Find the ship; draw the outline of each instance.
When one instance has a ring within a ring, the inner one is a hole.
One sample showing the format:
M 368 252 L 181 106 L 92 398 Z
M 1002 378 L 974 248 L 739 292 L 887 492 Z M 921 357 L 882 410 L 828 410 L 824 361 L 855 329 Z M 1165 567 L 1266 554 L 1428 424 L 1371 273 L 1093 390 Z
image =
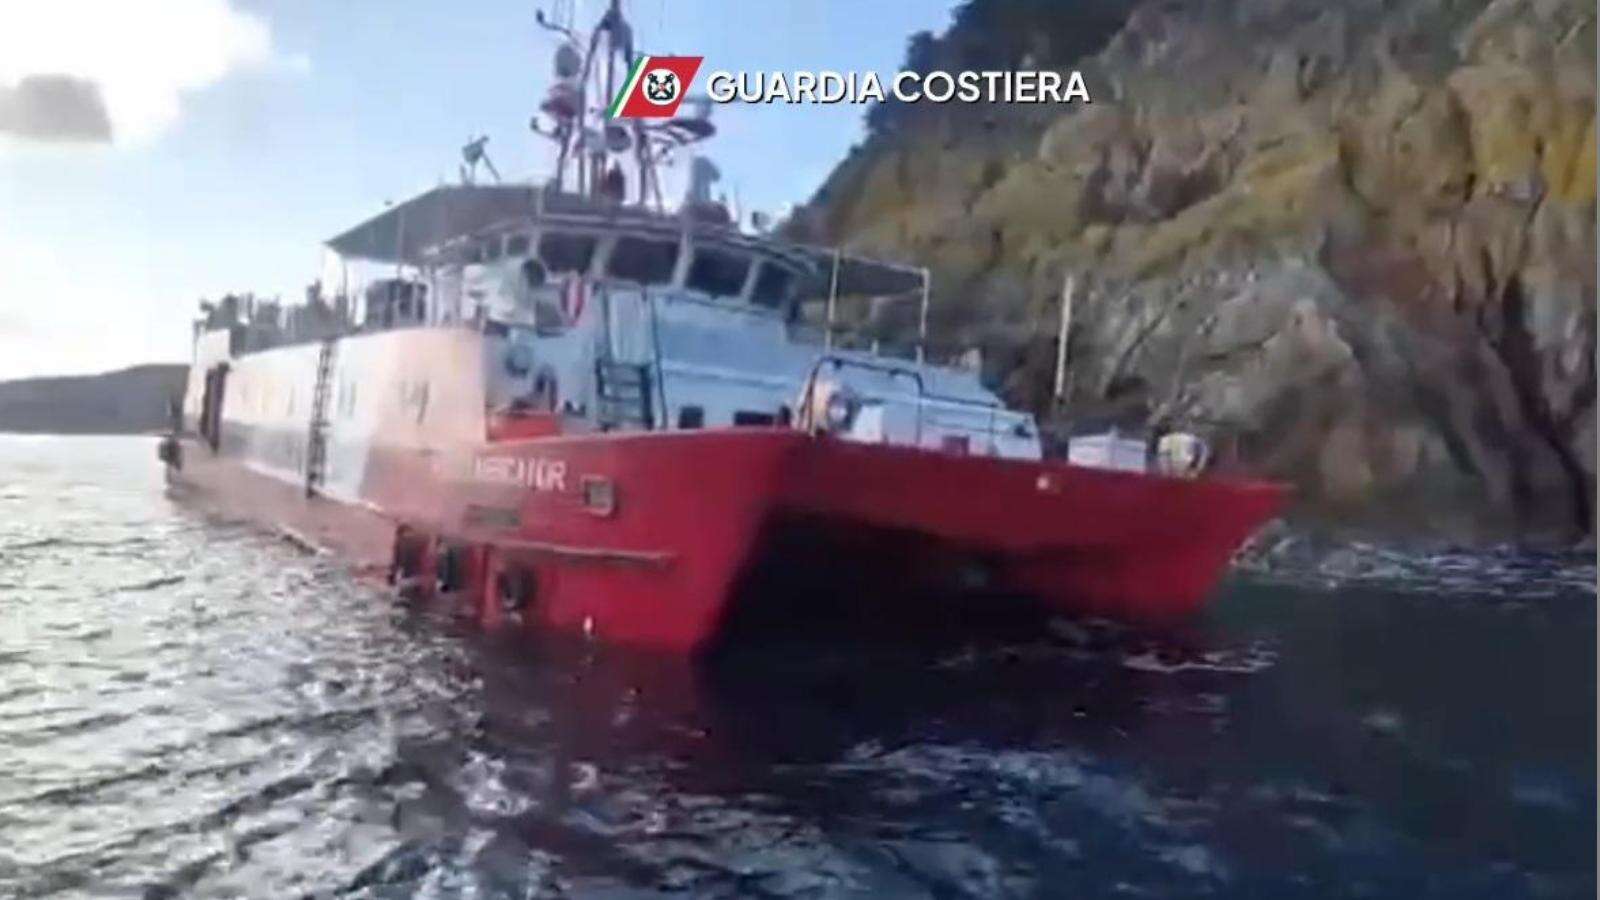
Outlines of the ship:
M 615 1 L 591 31 L 538 16 L 555 38 L 554 78 L 530 128 L 555 146 L 554 174 L 540 183 L 501 182 L 481 138 L 465 146 L 459 183 L 442 184 L 387 208 L 324 243 L 333 265 L 293 307 L 232 295 L 201 307 L 186 390 L 160 454 L 170 479 L 268 521 L 307 544 L 351 555 L 412 593 L 449 602 L 486 624 L 573 633 L 620 644 L 693 655 L 721 645 L 743 620 L 798 626 L 827 611 L 878 624 L 921 613 L 936 617 L 953 594 L 1018 597 L 1047 611 L 1146 622 L 1182 621 L 1204 606 L 1241 544 L 1285 503 L 1281 485 L 1154 464 L 1140 444 L 1096 459 L 1050 455 L 1034 414 L 1007 406 L 968 357 L 938 359 L 928 339 L 929 270 L 783 239 L 777 229 L 744 224 L 709 192 L 717 171 L 700 150 L 717 129 L 694 96 L 671 118 L 607 118 L 604 107 L 637 57 L 632 30 Z M 895 347 L 859 341 L 838 310 L 903 302 L 915 306 L 915 340 Z M 681 202 L 664 203 L 663 170 L 675 166 L 690 176 Z

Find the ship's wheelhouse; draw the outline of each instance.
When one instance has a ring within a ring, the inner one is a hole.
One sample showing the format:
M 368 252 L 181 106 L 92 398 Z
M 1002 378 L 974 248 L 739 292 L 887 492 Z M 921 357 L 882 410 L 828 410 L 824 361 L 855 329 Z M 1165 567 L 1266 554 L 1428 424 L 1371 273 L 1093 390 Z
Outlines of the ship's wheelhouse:
M 495 294 L 495 288 L 482 286 L 485 281 L 499 281 L 501 294 L 508 296 L 519 291 L 540 291 L 571 277 L 580 277 L 597 284 L 612 284 L 669 292 L 677 298 L 741 305 L 783 316 L 791 316 L 801 285 L 816 273 L 810 262 L 778 253 L 742 236 L 631 224 L 552 220 L 494 227 L 435 256 L 434 266 L 443 272 L 458 267 L 467 283 L 479 285 L 475 300 Z
M 473 328 L 482 334 L 484 406 L 490 417 L 546 417 L 549 433 L 602 429 L 682 429 L 795 424 L 825 429 L 844 438 L 1009 456 L 1038 457 L 1040 444 L 1030 415 L 1006 409 L 973 370 L 928 364 L 926 357 L 927 272 L 778 241 L 688 214 L 665 214 L 518 186 L 437 188 L 390 210 L 328 243 L 337 254 L 393 266 L 398 278 L 425 286 L 411 295 L 410 310 L 424 310 L 429 325 Z M 919 319 L 879 326 L 904 337 L 908 323 L 919 332 L 915 343 L 883 346 L 842 326 L 846 300 L 859 312 L 907 309 L 883 300 L 920 299 Z

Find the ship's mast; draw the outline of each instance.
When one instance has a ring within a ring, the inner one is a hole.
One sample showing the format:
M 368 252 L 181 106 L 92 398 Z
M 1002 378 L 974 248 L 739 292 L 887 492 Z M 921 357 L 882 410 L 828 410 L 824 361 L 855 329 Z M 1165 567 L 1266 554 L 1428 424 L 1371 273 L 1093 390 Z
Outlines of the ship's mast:
M 658 169 L 677 149 L 710 138 L 716 130 L 709 120 L 709 105 L 687 98 L 700 113 L 668 119 L 611 119 L 605 111 L 637 60 L 632 27 L 623 13 L 621 0 L 612 0 L 592 31 L 583 34 L 561 15 L 547 17 L 541 9 L 535 17 L 540 26 L 562 37 L 554 55 L 553 81 L 539 112 L 530 122 L 531 130 L 557 144 L 556 168 L 552 181 L 557 191 L 571 190 L 586 197 L 620 203 L 632 201 L 644 206 L 664 207 Z

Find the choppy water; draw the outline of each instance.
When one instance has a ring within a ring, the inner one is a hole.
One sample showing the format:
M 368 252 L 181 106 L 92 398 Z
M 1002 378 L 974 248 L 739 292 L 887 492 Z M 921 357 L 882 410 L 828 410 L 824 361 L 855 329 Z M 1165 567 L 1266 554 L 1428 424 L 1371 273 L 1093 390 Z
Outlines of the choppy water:
M 920 647 L 775 647 L 708 672 L 593 647 L 529 646 L 470 631 L 442 612 L 413 608 L 248 524 L 214 519 L 166 495 L 147 439 L 0 437 L 0 896 L 247 896 L 909 896 L 1593 897 L 1595 893 L 1595 616 L 1593 559 L 1492 554 L 1407 554 L 1380 547 L 1320 548 L 1289 540 L 1265 545 L 1202 621 L 1183 635 L 1147 636 L 1094 623 L 1055 622 L 1046 634 Z

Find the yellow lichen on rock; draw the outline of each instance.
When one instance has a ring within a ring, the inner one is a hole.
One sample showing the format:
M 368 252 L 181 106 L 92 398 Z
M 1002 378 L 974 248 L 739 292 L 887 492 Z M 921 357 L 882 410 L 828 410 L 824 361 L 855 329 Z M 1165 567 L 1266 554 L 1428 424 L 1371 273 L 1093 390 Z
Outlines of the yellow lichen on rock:
M 1047 398 L 1061 275 L 1073 271 L 1087 294 L 1073 325 L 1074 407 L 1112 403 L 1120 413 L 1182 419 L 1238 437 L 1265 469 L 1300 482 L 1308 495 L 1358 503 L 1448 485 L 1451 496 L 1476 497 L 1486 517 L 1520 526 L 1560 514 L 1592 531 L 1596 235 L 1595 8 L 1590 0 L 1209 0 L 1191 4 L 1139 3 L 1096 57 L 1053 62 L 1086 69 L 1098 92 L 1089 107 L 910 110 L 842 164 L 816 202 L 827 237 L 931 265 L 964 339 L 979 341 L 1015 400 Z M 1293 307 L 1298 318 L 1245 343 L 1211 348 L 1202 332 L 1245 314 Z M 1006 36 L 963 34 L 952 45 L 969 49 Z

